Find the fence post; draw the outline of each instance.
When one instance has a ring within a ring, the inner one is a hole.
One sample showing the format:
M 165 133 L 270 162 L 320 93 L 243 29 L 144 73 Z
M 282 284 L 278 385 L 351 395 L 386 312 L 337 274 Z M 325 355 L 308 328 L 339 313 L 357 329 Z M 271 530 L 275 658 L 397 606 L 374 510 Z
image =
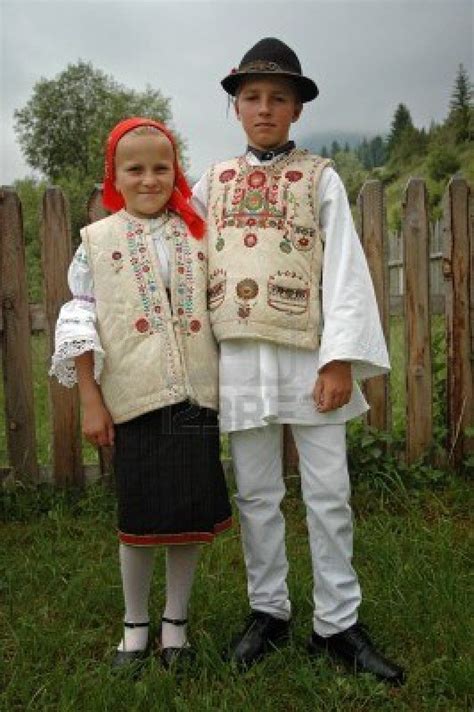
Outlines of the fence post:
M 386 235 L 384 194 L 382 182 L 378 180 L 371 180 L 365 182 L 358 196 L 358 205 L 360 217 L 360 236 L 371 274 L 373 282 L 383 329 L 386 340 L 389 344 L 389 319 L 390 315 L 388 281 L 388 256 Z M 367 421 L 369 425 L 382 430 L 388 430 L 390 426 L 390 406 L 389 377 L 385 375 L 370 379 L 364 386 L 364 392 L 371 407 L 367 417 Z
M 87 202 L 87 212 L 89 224 L 106 217 L 108 213 L 103 206 L 102 201 L 102 184 L 97 184 L 91 193 Z M 99 447 L 99 464 L 102 481 L 108 481 L 112 479 L 113 471 L 113 447 Z
M 42 256 L 44 280 L 46 328 L 49 341 L 49 357 L 54 349 L 54 329 L 61 305 L 71 298 L 67 282 L 67 270 L 72 257 L 72 248 L 68 207 L 65 197 L 59 188 L 51 187 L 46 190 L 43 199 L 43 211 L 41 229 Z M 82 485 L 84 481 L 81 449 L 79 405 L 77 389 L 67 389 L 59 384 L 55 379 L 50 379 L 49 384 L 53 430 L 53 477 L 58 485 L 63 486 L 69 484 Z
M 21 203 L 13 190 L 3 187 L 0 192 L 0 267 L 1 307 L 3 319 L 2 361 L 5 398 L 5 408 L 9 462 L 16 477 L 24 480 L 28 478 L 36 480 L 39 474 L 36 450 L 36 443 L 29 311 L 26 275 L 26 265 Z
M 456 467 L 460 464 L 465 453 L 474 451 L 474 438 L 466 438 L 463 433 L 465 428 L 474 426 L 474 407 L 472 353 L 472 304 L 470 309 L 470 299 L 472 299 L 472 240 L 470 206 L 470 189 L 465 180 L 459 177 L 453 177 L 449 183 L 444 198 L 445 250 L 443 269 L 446 282 L 447 373 L 447 394 L 448 458 Z
M 429 257 L 429 229 L 426 186 L 423 180 L 412 177 L 407 184 L 403 202 L 403 220 L 405 295 L 405 329 L 407 408 L 407 462 L 412 463 L 426 452 L 432 441 L 432 372 L 429 273 L 430 268 Z

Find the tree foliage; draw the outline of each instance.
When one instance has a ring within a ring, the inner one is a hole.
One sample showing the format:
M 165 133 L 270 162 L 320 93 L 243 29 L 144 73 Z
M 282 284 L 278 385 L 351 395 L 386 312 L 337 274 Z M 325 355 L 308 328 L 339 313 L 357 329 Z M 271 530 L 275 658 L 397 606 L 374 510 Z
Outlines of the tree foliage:
M 389 153 L 391 155 L 396 146 L 400 144 L 402 136 L 407 136 L 410 130 L 414 129 L 414 127 L 410 112 L 404 103 L 400 103 L 395 112 L 392 122 L 387 144 Z
M 167 123 L 171 119 L 170 100 L 162 96 L 160 92 L 149 87 L 143 93 L 128 89 L 88 63 L 79 60 L 76 64 L 71 64 L 53 79 L 40 79 L 34 87 L 32 96 L 24 107 L 15 111 L 15 130 L 26 159 L 30 166 L 41 171 L 49 180 L 54 181 L 73 170 L 80 179 L 90 178 L 94 183 L 102 178 L 104 142 L 108 132 L 121 119 L 135 115 L 149 116 Z
M 452 93 L 450 103 L 450 110 L 448 122 L 454 130 L 456 143 L 460 143 L 470 139 L 474 136 L 474 110 L 472 105 L 473 93 L 472 85 L 468 74 L 463 65 L 460 63 Z

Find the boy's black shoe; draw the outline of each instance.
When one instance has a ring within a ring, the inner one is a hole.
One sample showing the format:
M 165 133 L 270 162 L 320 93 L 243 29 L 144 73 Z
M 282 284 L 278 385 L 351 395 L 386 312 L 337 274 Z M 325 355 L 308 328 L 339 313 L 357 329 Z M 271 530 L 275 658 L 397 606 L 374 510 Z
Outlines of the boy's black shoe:
M 325 652 L 332 657 L 339 658 L 350 664 L 355 672 L 369 672 L 381 679 L 393 685 L 402 685 L 405 679 L 405 673 L 403 669 L 380 654 L 375 648 L 369 636 L 361 624 L 357 623 L 344 631 L 325 638 L 313 632 L 308 644 L 308 652 L 313 655 L 320 655 Z
M 277 618 L 265 612 L 253 610 L 242 633 L 232 641 L 228 660 L 242 667 L 248 667 L 260 659 L 268 652 L 278 647 L 288 639 L 290 622 Z

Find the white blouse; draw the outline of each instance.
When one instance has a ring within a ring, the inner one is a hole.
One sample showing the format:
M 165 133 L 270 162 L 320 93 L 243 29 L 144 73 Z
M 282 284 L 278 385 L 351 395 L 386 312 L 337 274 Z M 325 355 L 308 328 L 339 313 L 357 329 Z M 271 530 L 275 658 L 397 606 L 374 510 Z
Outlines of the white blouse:
M 55 375 L 62 384 L 68 387 L 73 387 L 77 380 L 74 358 L 88 351 L 94 351 L 94 377 L 99 383 L 105 355 L 96 328 L 96 314 L 93 279 L 85 250 L 81 243 L 75 254 L 68 271 L 68 284 L 73 296 L 72 300 L 63 305 L 59 314 L 55 332 L 55 349 L 49 374 Z M 148 226 L 156 253 L 165 287 L 169 288 L 169 252 L 163 229 L 170 216 L 166 213 L 157 218 L 139 220 L 134 217 L 134 221 L 142 222 L 144 228 Z
M 387 373 L 390 366 L 373 287 L 364 253 L 354 226 L 345 189 L 337 173 L 330 167 L 324 169 L 318 189 L 320 209 L 320 225 L 325 234 L 322 280 L 322 332 L 319 350 L 298 349 L 298 344 L 287 346 L 251 340 L 227 340 L 220 343 L 220 425 L 222 433 L 264 426 L 270 423 L 292 423 L 312 425 L 327 424 L 341 424 L 367 411 L 368 406 L 359 387 L 355 381 L 350 403 L 333 411 L 321 413 L 316 409 L 312 396 L 319 369 L 333 360 L 351 361 L 354 378 L 363 379 Z M 204 216 L 207 208 L 208 190 L 207 172 L 193 188 L 194 207 Z M 250 152 L 246 157 L 251 166 L 262 163 Z M 282 160 L 280 155 L 272 161 Z

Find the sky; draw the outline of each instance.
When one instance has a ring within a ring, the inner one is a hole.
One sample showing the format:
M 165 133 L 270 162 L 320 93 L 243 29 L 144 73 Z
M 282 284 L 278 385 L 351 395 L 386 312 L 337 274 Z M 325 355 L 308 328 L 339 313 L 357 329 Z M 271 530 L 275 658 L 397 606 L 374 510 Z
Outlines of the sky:
M 186 0 L 130 0 L 121 3 L 114 0 L 0 0 L 0 184 L 10 184 L 16 179 L 35 174 L 24 161 L 13 130 L 13 111 L 26 105 L 39 78 L 51 79 L 81 58 L 128 87 L 140 91 L 149 85 L 171 98 L 174 128 L 187 140 L 190 175 L 197 177 L 213 162 L 241 153 L 246 143 L 219 81 L 239 63 L 244 53 L 262 37 L 280 37 L 298 53 L 305 75 L 317 81 L 321 95 L 306 107 L 291 136 L 302 145 L 313 133 L 355 132 L 369 136 L 388 133 L 397 104 L 406 103 L 418 128 L 445 119 L 458 66 L 462 62 L 473 80 L 474 1 L 458 0 Z

